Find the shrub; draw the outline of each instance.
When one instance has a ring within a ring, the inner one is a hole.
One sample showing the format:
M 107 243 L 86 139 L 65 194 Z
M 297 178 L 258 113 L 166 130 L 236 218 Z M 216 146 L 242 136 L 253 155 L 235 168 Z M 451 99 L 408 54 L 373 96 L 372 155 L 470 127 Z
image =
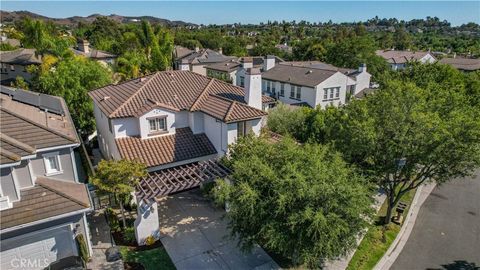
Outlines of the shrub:
M 78 252 L 79 250 L 79 255 L 80 257 L 85 263 L 89 261 L 89 256 L 87 247 L 83 234 L 79 233 L 75 238 L 77 246 Z
M 134 243 L 136 241 L 135 232 L 135 228 L 133 227 L 127 227 L 124 232 L 123 239 L 124 237 L 125 242 L 132 243 Z
M 112 232 L 119 232 L 121 229 L 120 224 L 118 218 L 116 214 L 113 210 L 112 208 L 106 208 L 105 212 L 107 219 L 108 222 Z

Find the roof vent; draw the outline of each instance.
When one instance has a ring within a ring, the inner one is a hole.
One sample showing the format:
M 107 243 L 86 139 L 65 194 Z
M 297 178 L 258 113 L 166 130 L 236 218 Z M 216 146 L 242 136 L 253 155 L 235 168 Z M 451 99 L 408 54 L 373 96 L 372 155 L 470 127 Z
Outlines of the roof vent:
M 144 77 L 140 77 L 138 81 L 141 82 L 145 81 L 146 78 Z
M 312 70 L 308 70 L 307 73 L 307 74 L 311 74 L 313 71 Z
M 111 97 L 109 96 L 104 96 L 101 101 L 105 101 L 109 99 Z

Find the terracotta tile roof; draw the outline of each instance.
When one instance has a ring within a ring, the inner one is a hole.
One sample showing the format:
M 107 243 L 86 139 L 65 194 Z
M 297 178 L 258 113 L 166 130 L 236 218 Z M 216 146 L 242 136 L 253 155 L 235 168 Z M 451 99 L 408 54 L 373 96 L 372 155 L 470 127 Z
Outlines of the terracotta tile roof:
M 21 157 L 34 154 L 39 149 L 57 146 L 74 144 L 79 142 L 74 126 L 63 99 L 60 100 L 66 114 L 64 116 L 43 111 L 37 107 L 13 100 L 10 96 L 2 93 L 0 96 L 0 143 L 0 159 L 3 164 L 19 161 Z
M 116 139 L 116 143 L 122 158 L 133 160 L 137 160 L 143 163 L 148 167 L 156 166 L 170 163 L 185 160 L 216 154 L 217 152 L 215 148 L 204 133 L 198 134 L 193 134 L 190 128 L 177 128 L 175 134 L 156 137 L 146 140 L 136 137 L 129 137 Z
M 118 85 L 110 85 L 93 91 L 89 93 L 99 107 L 108 117 L 113 118 L 131 117 L 137 115 L 151 104 L 161 104 L 178 110 L 199 111 L 206 113 L 220 120 L 224 120 L 230 104 L 234 101 L 245 104 L 244 97 L 245 93 L 244 89 L 219 80 L 210 78 L 188 71 L 166 71 L 155 73 L 141 78 L 128 81 Z M 249 112 L 249 118 L 259 118 L 267 114 L 264 111 L 253 108 Z M 274 102 L 271 98 L 265 96 L 261 99 L 267 103 Z M 220 104 L 216 105 L 215 102 L 223 98 Z M 230 121 L 239 121 L 242 119 L 230 119 Z
M 4 229 L 48 218 L 81 210 L 87 210 L 91 207 L 86 187 L 85 185 L 56 180 L 45 178 L 37 178 L 36 183 L 34 187 L 21 190 L 21 200 L 13 203 L 13 207 L 1 211 L 0 229 Z
M 480 58 L 475 59 L 473 58 L 463 58 L 457 57 L 455 58 L 444 58 L 439 61 L 440 63 L 444 64 L 448 64 L 455 68 L 459 69 L 460 70 L 469 71 L 480 70 Z
M 377 50 L 376 53 L 377 55 L 382 57 L 388 61 L 386 62 L 397 64 L 403 64 L 413 60 L 419 60 L 425 56 L 431 53 L 424 51 L 408 51 L 388 50 Z

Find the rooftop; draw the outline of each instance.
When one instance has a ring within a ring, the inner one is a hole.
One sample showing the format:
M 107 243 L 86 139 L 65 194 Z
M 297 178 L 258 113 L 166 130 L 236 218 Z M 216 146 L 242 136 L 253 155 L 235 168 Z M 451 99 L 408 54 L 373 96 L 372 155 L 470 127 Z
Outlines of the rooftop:
M 177 128 L 175 134 L 157 137 L 146 140 L 136 137 L 129 137 L 116 139 L 116 143 L 122 158 L 138 161 L 144 163 L 147 167 L 151 167 L 186 160 L 217 154 L 216 149 L 204 133 L 198 134 L 193 134 L 190 128 Z
M 2 164 L 17 162 L 22 157 L 35 154 L 38 149 L 64 145 L 74 144 L 79 142 L 73 123 L 68 112 L 67 106 L 62 98 L 48 95 L 34 93 L 29 91 L 22 90 L 1 86 L 0 103 L 0 125 L 1 129 L 0 136 L 1 145 L 0 148 L 0 156 Z M 48 107 L 56 108 L 51 110 L 56 112 L 49 112 Z
M 430 54 L 430 52 L 424 51 L 410 51 L 388 50 L 377 50 L 376 53 L 377 55 L 382 57 L 388 61 L 390 63 L 398 64 L 402 64 L 415 60 L 419 60 L 428 54 Z
M 299 65 L 291 63 L 282 63 L 275 66 L 269 70 L 262 73 L 262 79 L 272 80 L 310 87 L 315 87 L 339 71 L 325 69 L 321 69 L 308 66 Z
M 97 59 L 101 60 L 102 59 L 116 58 L 117 56 L 113 54 L 103 51 L 95 49 L 90 49 L 87 53 L 81 50 L 75 49 L 72 48 L 71 50 L 77 55 L 81 55 L 86 57 L 88 58 Z
M 209 49 L 201 49 L 197 51 L 193 51 L 188 54 L 182 55 L 184 56 L 177 57 L 176 61 L 181 60 L 183 63 L 184 61 L 190 64 L 214 63 L 219 62 L 225 62 L 236 58 L 237 57 L 227 56 L 224 55 L 219 52 Z M 186 50 L 182 50 L 181 52 L 180 50 L 176 53 L 180 53 L 183 54 L 187 52 Z
M 28 49 L 22 48 L 12 51 L 0 51 L 0 60 L 2 63 L 15 64 L 22 65 L 41 64 L 42 62 L 40 58 L 35 55 L 36 51 L 35 49 Z
M 130 80 L 117 85 L 109 85 L 89 92 L 90 97 L 92 97 L 104 114 L 110 118 L 137 117 L 139 112 L 156 106 L 161 107 L 168 107 L 175 110 L 198 111 L 205 113 L 219 120 L 226 122 L 233 122 L 259 118 L 267 114 L 261 110 L 248 106 L 244 100 L 245 93 L 244 89 L 216 79 L 197 74 L 191 71 L 167 71 L 154 73 L 141 78 Z M 271 98 L 263 97 L 265 103 L 269 102 Z
M 36 185 L 32 187 L 21 190 L 21 200 L 13 203 L 13 207 L 1 211 L 0 228 L 2 230 L 16 226 L 25 224 L 81 210 L 88 210 L 90 206 L 86 185 L 73 183 L 41 177 L 36 179 Z
M 458 70 L 471 71 L 480 70 L 480 58 L 475 59 L 473 58 L 465 58 L 458 57 L 454 58 L 442 58 L 439 62 L 444 64 L 448 64 L 455 68 L 460 69 Z

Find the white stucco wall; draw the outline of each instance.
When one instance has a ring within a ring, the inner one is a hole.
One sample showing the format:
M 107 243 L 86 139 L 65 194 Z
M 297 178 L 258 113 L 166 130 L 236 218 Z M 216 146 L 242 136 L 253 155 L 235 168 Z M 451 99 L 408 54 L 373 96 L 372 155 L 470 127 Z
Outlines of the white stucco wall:
M 227 152 L 228 148 L 227 131 L 227 124 L 220 121 L 218 121 L 214 118 L 205 114 L 204 115 L 204 129 L 205 133 L 209 139 L 216 149 L 219 155 L 223 155 Z
M 139 128 L 139 123 L 137 118 L 129 117 L 130 118 L 125 118 L 113 119 L 111 120 L 114 127 L 114 134 L 115 138 L 120 138 L 140 135 Z
M 316 105 L 324 108 L 328 105 L 338 106 L 345 103 L 346 97 L 346 89 L 348 80 L 348 76 L 345 75 L 339 72 L 337 72 L 329 78 L 321 83 L 316 88 Z M 338 99 L 334 96 L 331 100 L 329 94 L 326 100 L 324 100 L 324 89 L 333 87 L 340 87 L 340 93 Z
M 300 99 L 290 98 L 291 86 L 290 84 L 286 83 L 284 83 L 285 87 L 284 96 L 280 96 L 281 84 L 280 82 L 276 81 L 272 81 L 272 82 L 275 86 L 275 91 L 278 95 L 278 99 L 284 103 L 289 104 L 299 103 L 303 102 L 307 102 L 310 106 L 315 107 L 316 97 L 315 89 L 310 87 L 302 86 L 301 87 L 301 97 Z M 263 80 L 262 85 L 262 89 L 264 94 L 271 94 L 266 91 L 266 89 L 267 89 L 265 80 Z
M 174 125 L 175 121 L 175 112 L 157 108 L 139 117 L 139 121 L 140 135 L 142 139 L 145 139 L 160 136 L 170 135 L 175 134 L 175 130 L 176 126 Z M 156 135 L 149 135 L 150 131 L 148 118 L 161 117 L 162 117 L 166 115 L 167 131 L 168 132 Z
M 115 141 L 115 136 L 109 129 L 108 119 L 94 102 L 94 114 L 96 121 L 97 134 L 97 138 L 99 143 L 99 147 L 102 154 L 105 158 L 109 158 L 120 159 L 120 155 L 117 147 Z M 112 121 L 112 129 L 114 123 Z
M 436 62 L 436 59 L 430 54 L 425 55 L 422 59 L 421 57 L 420 61 L 422 63 L 432 63 Z
M 191 129 L 194 134 L 203 133 L 204 131 L 204 114 L 200 112 L 191 112 L 193 113 L 189 113 L 189 125 Z
M 206 76 L 206 70 L 204 66 L 205 65 L 191 65 L 191 71 L 196 73 L 202 75 Z
M 371 74 L 370 74 L 367 72 L 361 72 L 363 73 L 359 73 L 356 77 L 355 75 L 356 80 L 355 93 L 353 94 L 356 94 L 364 89 L 369 87 L 370 85 Z

